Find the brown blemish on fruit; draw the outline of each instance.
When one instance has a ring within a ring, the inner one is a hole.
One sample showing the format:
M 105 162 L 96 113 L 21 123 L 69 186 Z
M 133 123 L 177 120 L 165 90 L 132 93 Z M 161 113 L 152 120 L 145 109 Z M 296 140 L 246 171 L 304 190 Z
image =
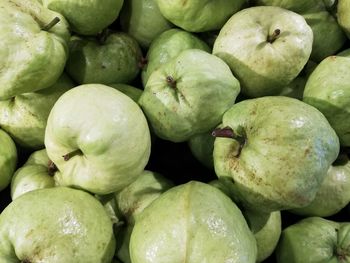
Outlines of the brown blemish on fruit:
M 171 76 L 167 76 L 166 79 L 167 84 L 171 87 L 175 89 L 176 88 L 176 84 L 177 84 L 175 79 Z
M 268 42 L 272 44 L 279 36 L 281 32 L 281 30 L 279 29 L 275 29 L 273 33 L 270 35 L 268 35 L 267 39 L 267 43 Z
M 228 161 L 228 165 L 230 170 L 233 171 L 238 172 L 239 170 L 239 166 L 238 159 L 234 157 L 230 156 L 229 155 L 227 159 Z

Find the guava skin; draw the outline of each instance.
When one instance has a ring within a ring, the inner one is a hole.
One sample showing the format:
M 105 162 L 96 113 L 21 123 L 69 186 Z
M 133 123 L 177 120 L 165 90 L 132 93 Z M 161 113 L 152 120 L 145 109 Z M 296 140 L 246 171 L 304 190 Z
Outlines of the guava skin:
M 165 31 L 161 34 L 151 43 L 150 47 L 147 52 L 146 57 L 146 63 L 142 70 L 142 82 L 144 87 L 145 87 L 149 78 L 152 73 L 164 64 L 181 53 L 183 51 L 189 49 L 200 49 L 210 53 L 210 49 L 206 43 L 196 36 L 186 31 L 176 28 Z
M 208 133 L 204 133 L 195 135 L 189 139 L 188 144 L 189 148 L 191 152 L 198 161 L 206 167 L 210 169 L 214 169 L 214 166 L 213 153 L 215 137 L 211 136 L 211 132 L 206 132 Z
M 103 207 L 94 197 L 84 191 L 72 189 L 64 187 L 58 187 L 38 190 L 26 193 L 9 204 L 3 211 L 0 216 L 0 262 L 41 262 L 60 263 L 64 262 L 69 263 L 93 263 L 97 262 L 106 263 L 110 263 L 114 254 L 115 244 L 115 238 L 113 232 L 112 224 Z
M 326 176 L 319 189 L 314 200 L 307 206 L 291 210 L 291 212 L 297 214 L 305 216 L 313 216 L 326 217 L 334 215 L 346 206 L 350 201 L 350 162 L 348 157 L 344 157 L 344 160 L 340 160 L 338 164 L 333 164 L 329 169 Z
M 348 73 L 348 69 L 350 65 L 350 58 L 341 56 L 330 56 L 323 60 L 316 68 L 309 78 L 306 84 L 303 96 L 303 101 L 315 107 L 325 115 L 329 122 L 336 132 L 342 146 L 350 146 L 350 125 L 349 121 L 350 115 L 350 77 Z
M 155 38 L 163 32 L 173 27 L 173 25 L 167 20 L 164 17 L 161 13 L 155 0 L 145 0 L 141 1 L 137 0 L 126 0 L 121 11 L 120 16 L 121 26 L 124 32 L 126 32 L 137 40 L 140 45 L 144 48 L 147 49 Z
M 54 178 L 55 173 L 58 172 L 54 167 L 50 167 L 50 161 L 48 157 L 45 149 L 41 149 L 43 150 L 36 151 L 31 154 L 26 162 L 23 166 L 16 170 L 12 178 L 11 183 L 11 195 L 12 201 L 27 192 L 39 189 L 55 187 L 56 185 Z
M 140 98 L 139 102 L 152 127 L 153 131 L 159 137 L 174 142 L 181 142 L 186 141 L 194 135 L 208 131 L 220 123 L 223 113 L 234 104 L 236 98 L 240 90 L 240 85 L 238 81 L 232 74 L 228 66 L 220 59 L 204 51 L 196 49 L 187 49 L 152 73 L 148 80 L 144 91 Z
M 324 7 L 324 4 L 322 0 L 311 0 L 307 1 L 301 0 L 253 0 L 254 5 L 271 6 L 276 6 L 293 11 L 293 12 L 300 13 L 307 12 L 313 10 L 319 10 L 319 9 Z
M 255 240 L 241 212 L 229 198 L 219 190 L 207 184 L 191 181 L 191 182 L 171 188 L 151 203 L 138 217 L 131 235 L 130 246 L 131 261 L 135 263 L 180 262 L 197 263 L 222 262 L 235 262 L 255 263 L 257 250 Z
M 4 131 L 0 129 L 0 146 L 1 144 L 0 151 L 0 191 L 1 191 L 7 187 L 10 183 L 13 175 L 15 171 L 17 163 L 17 149 L 15 144 L 11 137 Z
M 75 32 L 81 35 L 95 35 L 101 32 L 105 28 L 111 24 L 116 20 L 122 7 L 124 0 L 42 0 L 44 6 L 51 10 L 53 10 L 60 13 L 66 17 L 70 25 L 70 29 Z
M 304 89 L 308 78 L 318 64 L 315 62 L 311 60 L 310 59 L 304 68 L 298 76 L 290 83 L 286 86 L 284 88 L 280 94 L 278 95 L 282 96 L 285 96 L 302 100 L 303 98 Z
M 130 97 L 131 99 L 137 103 L 142 94 L 143 90 L 140 89 L 127 84 L 108 84 L 108 86 L 112 87 L 122 92 L 126 95 Z
M 63 94 L 55 104 L 49 115 L 45 135 L 45 144 L 49 158 L 54 162 L 60 172 L 60 176 L 55 177 L 56 182 L 61 185 L 81 188 L 93 193 L 103 195 L 118 191 L 136 179 L 143 170 L 149 160 L 151 142 L 147 121 L 140 107 L 131 98 L 114 88 L 99 84 L 85 84 L 74 88 Z
M 66 65 L 67 73 L 79 84 L 97 83 L 101 84 L 122 83 L 129 83 L 136 77 L 140 70 L 140 66 L 139 64 L 142 58 L 142 52 L 137 41 L 125 33 L 120 32 L 107 34 L 106 39 L 101 42 L 96 38 L 72 37 L 69 43 L 70 55 Z
M 296 99 L 279 96 L 267 97 L 241 101 L 233 106 L 223 115 L 222 127 L 226 127 L 231 130 L 234 138 L 223 138 L 217 137 L 214 143 L 214 160 L 215 172 L 219 178 L 227 178 L 233 191 L 234 200 L 238 199 L 247 208 L 267 212 L 305 206 L 313 200 L 320 186 L 326 175 L 328 169 L 337 157 L 339 152 L 339 139 L 325 117 L 317 109 Z
M 336 56 L 349 57 L 350 57 L 350 48 L 343 50 L 340 52 L 336 54 Z
M 259 6 L 244 9 L 233 15 L 225 24 L 221 29 L 219 34 L 214 43 L 213 50 L 213 54 L 223 59 L 229 66 L 234 74 L 240 82 L 242 87 L 242 92 L 245 96 L 252 97 L 260 97 L 270 95 L 276 95 L 299 74 L 307 62 L 311 54 L 313 39 L 313 32 L 301 15 L 279 7 L 269 6 Z
M 6 100 L 0 101 L 0 127 L 4 130 L 12 137 L 17 144 L 23 147 L 31 149 L 40 149 L 44 147 L 44 138 L 47 119 L 51 109 L 57 100 L 62 94 L 75 86 L 73 82 L 66 74 L 62 74 L 55 84 L 48 88 L 26 93 L 20 94 L 10 99 Z
M 179 0 L 156 0 L 161 13 L 164 17 L 177 26 L 189 32 L 201 32 L 219 29 L 221 28 L 230 16 L 240 10 L 245 2 L 244 0 L 226 1 L 228 0 L 185 0 L 187 1 Z
M 339 24 L 342 28 L 346 34 L 349 39 L 350 37 L 350 15 L 349 17 L 350 11 L 350 5 L 349 1 L 345 0 L 338 0 L 337 9 L 337 20 Z
M 313 13 L 306 13 L 302 14 L 306 21 L 310 26 L 312 28 L 314 37 L 312 51 L 310 58 L 316 62 L 320 62 L 327 57 L 333 55 L 342 48 L 347 39 L 346 36 L 334 17 L 327 11 L 316 11 Z
M 287 1 L 283 0 L 258 0 L 254 2 L 258 5 L 278 6 L 292 11 L 302 15 L 312 30 L 314 35 L 312 50 L 310 58 L 316 62 L 320 62 L 325 58 L 336 53 L 344 44 L 347 39 L 345 34 L 337 22 L 335 11 L 336 8 L 334 0 L 327 1 L 319 0 L 299 1 L 301 0 L 291 0 Z
M 280 211 L 277 211 L 266 214 L 264 213 L 257 213 L 253 211 L 244 211 L 244 215 L 251 230 L 252 231 L 257 242 L 257 252 L 258 250 L 257 259 L 257 263 L 263 262 L 267 258 L 272 254 L 276 247 L 278 243 L 282 230 L 281 215 Z
M 262 262 L 272 254 L 277 245 L 281 232 L 282 225 L 281 222 L 281 215 L 280 211 L 271 212 L 271 213 L 258 212 L 251 210 L 245 210 L 239 207 L 243 213 L 244 216 L 252 233 L 253 233 L 257 243 L 257 263 Z M 209 184 L 215 187 L 223 192 L 228 197 L 232 196 L 231 192 L 232 190 L 230 187 L 230 181 L 221 178 L 220 180 L 218 179 L 211 181 Z M 231 200 L 237 204 L 236 200 Z
M 141 174 L 137 179 L 122 190 L 115 194 L 116 202 L 118 209 L 122 215 L 126 218 L 129 223 L 134 224 L 137 216 L 148 206 L 164 192 L 175 185 L 170 181 L 161 175 L 155 172 L 144 170 Z
M 118 240 L 116 253 L 121 260 L 125 263 L 131 263 L 129 251 L 129 244 L 132 231 L 138 215 L 164 192 L 173 187 L 173 183 L 161 175 L 154 172 L 145 170 L 136 180 L 121 191 L 115 194 L 116 208 L 119 212 L 127 225 L 120 230 L 120 237 Z
M 340 223 L 332 221 L 319 217 L 310 217 L 302 220 L 293 225 L 291 225 L 282 231 L 281 238 L 276 249 L 276 255 L 277 263 L 345 263 L 350 261 L 350 253 L 349 248 L 350 242 L 349 237 L 350 225 L 348 222 Z
M 49 10 L 45 8 L 36 0 L 3 0 L 0 4 L 0 13 L 1 35 L 5 36 L 0 43 L 0 58 L 1 62 L 0 71 L 0 81 L 1 85 L 0 94 L 0 100 L 9 99 L 16 95 L 41 89 L 47 88 L 54 84 L 62 73 L 67 59 L 68 52 L 67 43 L 70 35 L 68 29 L 68 24 L 63 16 L 58 13 Z M 57 23 L 50 28 L 44 28 L 57 17 L 59 19 Z M 50 71 L 46 70 L 50 67 Z

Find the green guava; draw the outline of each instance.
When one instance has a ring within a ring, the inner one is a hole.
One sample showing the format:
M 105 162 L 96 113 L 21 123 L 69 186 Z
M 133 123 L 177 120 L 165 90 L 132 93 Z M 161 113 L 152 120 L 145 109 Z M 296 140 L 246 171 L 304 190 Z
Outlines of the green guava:
M 329 168 L 336 159 L 339 152 L 339 141 L 335 132 L 322 113 L 315 108 L 299 100 L 281 96 L 269 96 L 260 98 L 245 100 L 234 105 L 223 115 L 222 128 L 216 129 L 213 134 L 217 137 L 214 143 L 214 165 L 217 176 L 230 182 L 231 194 L 235 200 L 239 200 L 245 208 L 267 212 L 306 206 L 313 200 L 326 175 Z
M 67 43 L 70 35 L 68 29 L 68 24 L 62 15 L 43 7 L 39 1 L 35 0 L 2 0 L 0 4 L 0 22 L 1 26 L 0 31 L 3 37 L 0 43 L 0 81 L 1 85 L 0 92 L 0 100 L 9 99 L 17 95 L 50 87 L 54 84 L 62 73 L 67 59 L 68 53 Z
M 147 52 L 145 64 L 142 70 L 142 81 L 144 88 L 146 85 L 150 75 L 162 65 L 166 63 L 170 60 L 178 55 L 183 51 L 189 49 L 200 49 L 205 51 L 210 52 L 210 48 L 200 39 L 196 36 L 186 31 L 176 28 L 174 29 L 170 29 L 164 32 L 157 37 L 151 44 Z
M 47 121 L 48 116 L 54 104 L 62 94 L 75 86 L 73 82 L 66 74 L 62 74 L 55 84 L 48 88 L 26 93 L 20 94 L 13 97 L 11 99 L 0 101 L 0 127 L 4 130 L 12 137 L 17 144 L 23 147 L 33 149 L 40 149 L 44 147 L 44 138 Z
M 153 40 L 159 35 L 163 32 L 173 27 L 173 25 L 167 20 L 164 17 L 161 13 L 155 0 L 145 0 L 141 1 L 137 0 L 126 0 L 121 11 L 120 16 L 121 26 L 124 32 L 126 32 L 136 39 L 140 45 L 144 48 L 148 48 Z
M 132 232 L 130 242 L 130 254 L 132 263 L 161 263 L 165 262 L 172 263 L 178 262 L 197 263 L 210 262 L 255 263 L 257 251 L 255 239 L 248 226 L 241 212 L 233 202 L 224 194 L 213 186 L 195 181 L 171 188 L 155 200 L 139 214 Z
M 113 232 L 112 224 L 103 207 L 94 197 L 84 191 L 72 189 L 64 187 L 57 187 L 53 188 L 42 189 L 29 192 L 16 199 L 7 206 L 0 215 L 0 262 L 25 262 L 30 263 L 34 262 L 67 263 L 94 263 L 96 262 L 107 263 L 111 262 L 115 248 L 115 238 Z
M 144 91 L 140 98 L 139 102 L 152 127 L 153 131 L 158 137 L 175 142 L 181 142 L 186 141 L 194 135 L 206 132 L 213 128 L 220 123 L 223 113 L 233 105 L 240 90 L 240 85 L 238 81 L 232 74 L 228 66 L 219 58 L 204 51 L 197 49 L 189 49 L 183 51 L 176 57 L 171 60 L 152 73 L 148 80 Z
M 137 76 L 140 70 L 140 65 L 142 54 L 141 50 L 136 40 L 135 40 L 127 34 L 122 32 L 109 33 L 107 32 L 106 38 L 101 40 L 94 38 L 80 37 L 76 36 L 72 37 L 69 43 L 70 55 L 66 65 L 67 72 L 78 84 L 97 83 L 101 84 L 122 83 L 129 83 Z

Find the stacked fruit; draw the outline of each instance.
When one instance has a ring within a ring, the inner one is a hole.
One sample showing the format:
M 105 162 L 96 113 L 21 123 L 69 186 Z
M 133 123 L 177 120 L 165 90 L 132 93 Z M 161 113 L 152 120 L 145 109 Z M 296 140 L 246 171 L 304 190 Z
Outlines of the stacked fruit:
M 0 43 L 0 185 L 2 204 L 0 219 L 0 262 L 73 262 L 175 263 L 180 262 L 250 263 L 259 262 L 297 263 L 350 262 L 350 221 L 340 219 L 350 201 L 350 55 L 348 39 L 350 35 L 350 2 L 346 0 L 253 0 L 181 0 L 0 0 L 0 30 L 4 37 Z

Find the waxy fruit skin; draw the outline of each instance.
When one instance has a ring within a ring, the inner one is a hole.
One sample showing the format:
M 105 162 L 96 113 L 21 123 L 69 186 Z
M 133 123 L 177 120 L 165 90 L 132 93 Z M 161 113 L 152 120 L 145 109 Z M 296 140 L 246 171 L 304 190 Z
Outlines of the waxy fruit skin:
M 0 81 L 1 85 L 0 92 L 0 100 L 8 99 L 20 94 L 50 87 L 55 83 L 62 73 L 68 56 L 68 49 L 67 44 L 70 34 L 68 30 L 68 24 L 63 16 L 44 7 L 36 0 L 2 0 L 0 3 L 0 23 L 1 27 L 0 32 L 3 37 L 0 43 Z M 58 17 L 59 22 L 50 28 L 45 30 L 45 27 Z
M 350 261 L 349 250 L 350 239 L 349 236 L 350 226 L 349 222 L 340 223 L 319 217 L 310 217 L 301 220 L 294 224 L 289 226 L 283 230 L 279 243 L 276 249 L 276 263 L 346 263 Z
M 82 263 L 97 263 L 95 262 L 107 263 L 111 262 L 115 248 L 115 238 L 113 232 L 112 223 L 100 202 L 90 194 L 83 191 L 64 187 L 57 187 L 53 188 L 42 189 L 26 193 L 16 199 L 7 206 L 0 216 L 0 262 L 14 263 L 19 262 Z
M 139 100 L 139 102 L 149 121 L 155 134 L 161 138 L 167 140 L 174 142 L 182 142 L 187 140 L 195 134 L 206 132 L 213 128 L 220 123 L 223 113 L 233 105 L 240 90 L 240 85 L 238 81 L 232 74 L 228 66 L 219 58 L 207 52 L 197 49 L 188 49 L 185 50 L 152 73 L 148 80 L 144 91 Z
M 212 186 L 199 182 L 191 181 L 185 184 L 173 187 L 164 193 L 143 210 L 136 220 L 134 229 L 131 235 L 130 246 L 130 254 L 132 263 L 176 263 L 180 262 L 195 263 L 229 262 L 236 263 L 255 263 L 257 251 L 256 242 L 240 210 L 224 193 Z
M 16 146 L 14 142 L 10 136 L 4 131 L 0 129 L 0 182 L 0 191 L 6 188 L 11 181 L 11 179 L 14 173 L 16 168 L 18 155 L 17 152 Z
M 230 127 L 237 138 L 216 138 L 214 145 L 214 160 L 215 172 L 219 178 L 225 178 L 231 182 L 232 193 L 234 200 L 239 200 L 245 207 L 266 212 L 306 206 L 313 200 L 330 166 L 337 157 L 339 152 L 339 139 L 323 114 L 313 107 L 299 100 L 287 97 L 277 96 L 269 96 L 260 98 L 245 100 L 234 105 L 223 115 L 222 127 Z
M 138 104 L 126 95 L 114 88 L 99 84 L 84 84 L 68 91 L 59 98 L 50 113 L 47 124 L 45 136 L 45 144 L 49 158 L 54 162 L 61 173 L 55 179 L 58 184 L 80 188 L 101 195 L 119 191 L 138 177 L 148 162 L 151 144 L 149 128 L 145 117 Z M 72 156 L 66 161 L 63 156 L 73 152 Z
M 44 6 L 51 10 L 58 12 L 65 16 L 69 23 L 72 31 L 81 35 L 95 35 L 99 33 L 104 29 L 114 22 L 117 18 L 122 7 L 124 0 L 42 0 Z
M 249 97 L 259 97 L 271 95 L 276 95 L 299 74 L 309 59 L 311 53 L 313 40 L 313 34 L 312 30 L 301 15 L 279 7 L 269 6 L 259 6 L 244 9 L 233 15 L 225 24 L 221 29 L 219 34 L 214 43 L 213 50 L 213 54 L 223 59 L 230 67 L 233 73 L 238 79 L 242 87 L 242 93 Z M 275 38 L 271 37 L 276 34 Z

